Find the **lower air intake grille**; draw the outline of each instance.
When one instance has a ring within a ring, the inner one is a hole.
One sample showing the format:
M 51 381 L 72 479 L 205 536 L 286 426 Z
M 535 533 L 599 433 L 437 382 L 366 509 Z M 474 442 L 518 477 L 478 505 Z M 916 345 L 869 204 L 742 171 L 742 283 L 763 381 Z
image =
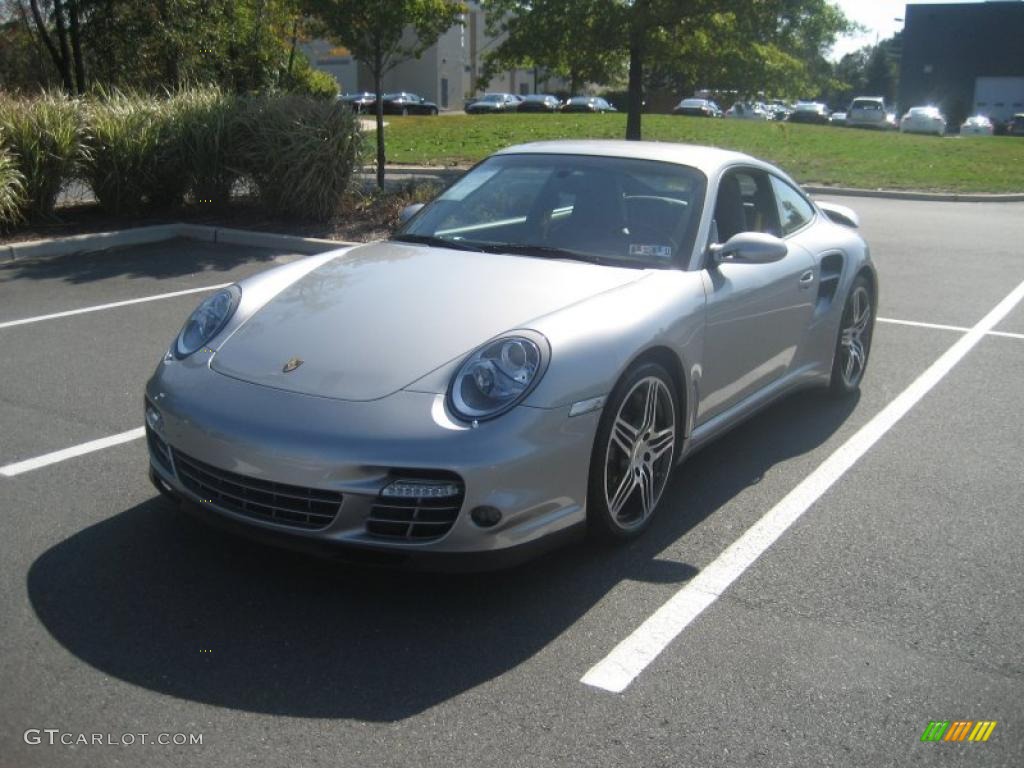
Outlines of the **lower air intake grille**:
M 404 498 L 378 497 L 374 502 L 365 524 L 367 533 L 384 538 L 422 541 L 439 538 L 447 533 L 453 526 L 459 514 L 463 500 L 463 493 L 458 495 L 441 498 L 408 497 Z
M 173 455 L 177 475 L 182 484 L 203 501 L 230 511 L 257 519 L 304 529 L 320 529 L 330 524 L 337 515 L 343 496 L 338 492 L 295 486 L 255 479 L 213 467 L 174 450 Z

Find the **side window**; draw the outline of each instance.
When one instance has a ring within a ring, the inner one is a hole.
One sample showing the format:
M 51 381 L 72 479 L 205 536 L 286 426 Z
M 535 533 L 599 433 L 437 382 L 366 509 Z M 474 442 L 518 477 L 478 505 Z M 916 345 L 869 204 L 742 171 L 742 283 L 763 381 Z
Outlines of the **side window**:
M 715 210 L 715 219 L 718 235 L 718 242 L 723 243 L 739 232 L 759 232 L 779 236 L 780 230 L 774 195 L 767 175 L 762 171 L 750 169 L 739 169 L 728 172 L 720 181 Z
M 772 175 L 771 180 L 778 207 L 778 214 L 783 237 L 791 234 L 805 226 L 814 217 L 814 209 L 801 194 L 787 183 Z

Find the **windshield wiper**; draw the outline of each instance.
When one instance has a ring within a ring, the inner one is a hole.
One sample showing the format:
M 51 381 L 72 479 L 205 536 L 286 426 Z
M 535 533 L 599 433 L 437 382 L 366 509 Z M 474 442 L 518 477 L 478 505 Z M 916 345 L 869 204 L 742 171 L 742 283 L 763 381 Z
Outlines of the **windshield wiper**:
M 480 252 L 484 252 L 484 248 L 458 240 L 451 240 L 437 236 L 414 234 L 400 234 L 391 237 L 390 240 L 399 242 L 403 242 L 468 251 Z
M 555 247 L 537 244 L 488 243 L 481 246 L 481 250 L 489 252 L 517 255 L 567 259 L 608 266 L 621 266 L 637 268 L 641 268 L 645 266 L 634 261 L 602 256 Z

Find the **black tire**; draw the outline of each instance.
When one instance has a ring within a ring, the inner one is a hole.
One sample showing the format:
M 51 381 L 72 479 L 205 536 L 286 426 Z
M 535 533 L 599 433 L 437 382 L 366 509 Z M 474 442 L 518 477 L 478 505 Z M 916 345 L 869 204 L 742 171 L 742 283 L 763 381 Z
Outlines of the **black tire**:
M 854 282 L 846 299 L 844 306 L 837 338 L 829 388 L 834 395 L 844 397 L 857 391 L 865 373 L 869 358 L 875 318 L 875 302 L 870 282 L 865 276 L 861 275 Z
M 628 540 L 640 535 L 650 524 L 674 466 L 678 447 L 677 440 L 681 416 L 678 397 L 672 378 L 662 365 L 651 362 L 638 364 L 626 373 L 613 390 L 604 408 L 595 439 L 590 465 L 587 508 L 587 525 L 592 534 L 608 540 Z M 652 396 L 654 400 L 652 417 L 648 416 Z

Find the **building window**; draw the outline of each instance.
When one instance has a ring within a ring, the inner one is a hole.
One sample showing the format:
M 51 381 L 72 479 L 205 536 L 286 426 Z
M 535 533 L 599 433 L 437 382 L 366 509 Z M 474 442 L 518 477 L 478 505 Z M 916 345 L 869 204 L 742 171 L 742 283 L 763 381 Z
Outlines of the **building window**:
M 444 109 L 449 107 L 449 82 L 447 78 L 441 78 L 440 84 L 441 88 L 441 105 Z

